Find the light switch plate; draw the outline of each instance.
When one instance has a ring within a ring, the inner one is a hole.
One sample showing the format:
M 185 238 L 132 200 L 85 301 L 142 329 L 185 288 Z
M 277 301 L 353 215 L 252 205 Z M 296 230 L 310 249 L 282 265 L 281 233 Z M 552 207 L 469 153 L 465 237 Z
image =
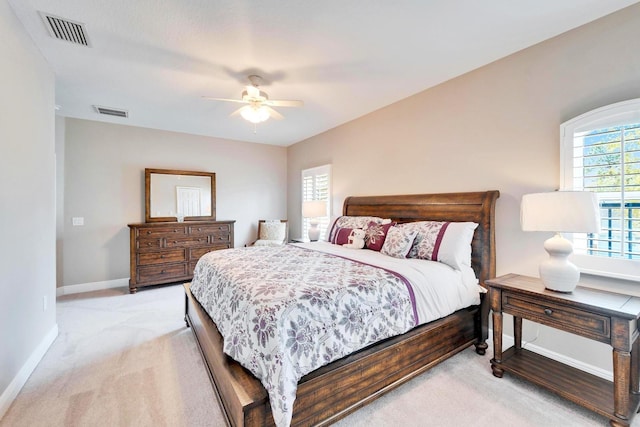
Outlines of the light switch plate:
M 83 226 L 84 224 L 84 218 L 82 217 L 73 217 L 72 220 L 72 225 L 75 226 Z

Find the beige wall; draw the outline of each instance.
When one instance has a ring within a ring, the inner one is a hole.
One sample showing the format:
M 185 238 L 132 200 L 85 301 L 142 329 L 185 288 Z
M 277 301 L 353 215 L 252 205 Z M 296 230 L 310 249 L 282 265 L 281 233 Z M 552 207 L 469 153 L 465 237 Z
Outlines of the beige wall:
M 6 1 L 0 1 L 0 56 L 2 60 L 0 67 L 0 167 L 0 219 L 0 337 L 0 419 L 12 397 L 26 379 L 23 366 L 35 367 L 30 357 L 54 338 L 56 332 L 55 289 L 55 164 L 54 141 L 54 75 L 13 13 Z M 48 309 L 43 310 L 43 300 L 46 296 Z
M 129 278 L 129 234 L 128 223 L 144 222 L 144 168 L 175 169 L 216 172 L 217 220 L 235 220 L 235 246 L 241 246 L 256 238 L 258 220 L 262 218 L 286 218 L 286 148 L 249 143 L 77 119 L 66 119 L 65 164 L 63 279 L 57 286 L 64 286 Z M 72 217 L 83 217 L 85 226 L 72 226 Z
M 541 243 L 550 236 L 544 233 L 523 233 L 519 226 L 519 203 L 522 195 L 530 192 L 555 190 L 559 185 L 559 125 L 570 118 L 600 106 L 640 96 L 640 5 L 636 5 L 505 58 L 339 127 L 289 147 L 288 156 L 289 215 L 292 233 L 300 228 L 300 171 L 305 168 L 331 163 L 332 167 L 334 213 L 339 213 L 344 199 L 347 195 L 360 195 L 488 190 L 497 189 L 502 193 L 497 206 L 497 274 L 512 272 L 536 275 L 538 262 L 545 256 Z M 572 357 L 610 369 L 610 352 L 604 345 L 578 346 L 578 338 L 564 339 L 552 331 L 541 328 L 538 344 Z M 536 327 L 525 329 L 525 340 L 532 339 L 536 334 Z

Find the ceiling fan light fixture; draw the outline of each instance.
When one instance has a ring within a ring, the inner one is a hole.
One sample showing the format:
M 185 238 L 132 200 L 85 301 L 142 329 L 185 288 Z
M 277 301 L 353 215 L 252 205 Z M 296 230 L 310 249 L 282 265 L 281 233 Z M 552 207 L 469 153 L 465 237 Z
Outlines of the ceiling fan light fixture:
M 247 106 L 242 109 L 240 113 L 243 118 L 248 121 L 255 124 L 263 122 L 269 119 L 270 117 L 269 111 L 263 106 Z

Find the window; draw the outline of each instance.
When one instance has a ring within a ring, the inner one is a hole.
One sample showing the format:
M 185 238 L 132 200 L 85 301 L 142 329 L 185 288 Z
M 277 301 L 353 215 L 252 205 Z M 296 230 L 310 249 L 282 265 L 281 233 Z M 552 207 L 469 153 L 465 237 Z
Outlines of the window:
M 598 194 L 601 219 L 601 232 L 596 234 L 584 234 L 574 233 L 573 238 L 575 254 L 574 261 L 584 272 L 636 280 L 640 279 L 640 98 L 606 106 L 581 115 L 561 125 L 561 177 L 562 189 L 592 191 Z
M 324 237 L 329 224 L 329 213 L 332 212 L 331 207 L 331 165 L 325 165 L 302 171 L 302 201 L 323 200 L 327 201 L 327 216 L 319 219 L 320 237 Z M 310 218 L 302 218 L 302 232 L 301 236 L 305 238 L 308 236 Z

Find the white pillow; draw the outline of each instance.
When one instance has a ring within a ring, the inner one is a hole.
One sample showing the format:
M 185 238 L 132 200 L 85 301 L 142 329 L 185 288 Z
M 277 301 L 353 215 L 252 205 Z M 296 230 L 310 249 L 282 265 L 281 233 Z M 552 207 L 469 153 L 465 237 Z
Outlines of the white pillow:
M 286 223 L 282 222 L 279 220 L 268 220 L 260 225 L 260 229 L 259 240 L 271 240 L 283 242 L 286 237 Z
M 408 255 L 409 258 L 425 259 L 442 262 L 457 270 L 461 270 L 465 267 L 471 267 L 471 242 L 473 238 L 474 232 L 478 225 L 477 223 L 469 222 L 453 222 L 421 221 L 410 223 L 400 224 L 398 227 L 408 230 L 417 232 L 413 245 Z

